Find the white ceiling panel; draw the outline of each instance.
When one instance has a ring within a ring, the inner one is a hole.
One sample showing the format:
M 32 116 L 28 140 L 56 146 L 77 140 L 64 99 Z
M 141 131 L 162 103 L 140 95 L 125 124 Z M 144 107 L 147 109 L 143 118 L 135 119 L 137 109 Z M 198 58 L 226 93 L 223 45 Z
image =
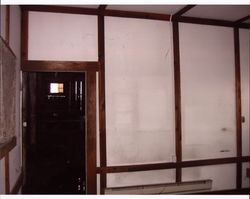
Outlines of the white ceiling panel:
M 222 20 L 235 21 L 244 17 L 250 14 L 250 6 L 246 5 L 199 5 L 197 6 L 196 6 L 183 15 L 184 16 L 197 17 L 202 18 L 217 19 Z
M 117 10 L 128 11 L 145 12 L 153 13 L 164 14 L 174 14 L 184 7 L 184 5 L 110 5 L 106 8 L 108 9 Z

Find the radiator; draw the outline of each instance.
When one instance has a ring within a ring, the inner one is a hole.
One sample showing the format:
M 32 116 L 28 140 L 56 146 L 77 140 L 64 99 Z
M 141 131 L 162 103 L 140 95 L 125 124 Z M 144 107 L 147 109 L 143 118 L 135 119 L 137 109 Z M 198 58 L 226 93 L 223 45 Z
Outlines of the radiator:
M 114 187 L 106 188 L 105 190 L 105 194 L 110 195 L 119 195 L 123 194 L 128 195 L 134 195 L 155 194 L 183 194 L 196 193 L 203 192 L 211 190 L 212 186 L 212 180 L 202 180 L 200 181 L 193 181 L 178 183 L 157 184 L 153 185 L 130 186 L 128 187 Z

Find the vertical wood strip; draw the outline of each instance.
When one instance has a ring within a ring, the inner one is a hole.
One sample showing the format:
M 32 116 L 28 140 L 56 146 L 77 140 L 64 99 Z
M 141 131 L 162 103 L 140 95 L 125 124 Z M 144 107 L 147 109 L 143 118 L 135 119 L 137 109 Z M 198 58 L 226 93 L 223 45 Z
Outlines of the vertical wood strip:
M 22 66 L 25 60 L 26 62 L 28 59 L 28 11 L 23 9 L 22 8 L 21 19 L 21 62 Z
M 6 8 L 6 23 L 5 26 L 6 24 L 5 30 L 5 34 L 6 42 L 9 46 L 10 34 L 10 5 L 7 5 Z
M 98 55 L 100 64 L 99 79 L 99 122 L 100 130 L 99 134 L 100 140 L 100 166 L 102 167 L 106 167 L 107 163 L 106 162 L 106 129 L 105 100 L 105 43 L 104 22 L 104 16 L 102 15 L 98 15 Z M 104 194 L 107 182 L 107 175 L 108 174 L 104 173 L 100 175 L 100 180 L 101 194 Z
M 86 157 L 87 163 L 87 174 L 86 178 L 87 182 L 87 194 L 95 194 L 97 193 L 97 189 L 96 162 L 96 72 L 87 72 L 87 134 L 86 132 L 87 142 L 86 153 L 87 159 Z
M 240 161 L 242 156 L 242 132 L 241 113 L 241 76 L 240 71 L 241 73 L 240 66 L 240 53 L 239 34 L 239 28 L 234 28 L 234 43 L 235 63 L 235 86 L 236 106 L 236 126 L 237 152 L 237 166 L 236 183 L 237 189 L 240 189 L 242 186 L 242 162 Z
M 10 193 L 10 188 L 9 173 L 9 153 L 7 153 L 5 157 L 5 193 L 8 194 Z
M 181 87 L 180 68 L 180 61 L 179 42 L 179 29 L 178 22 L 173 22 L 173 41 L 174 61 L 174 81 L 175 101 L 175 134 L 176 154 L 176 160 L 179 164 L 182 160 L 182 146 L 181 142 L 182 136 L 181 117 Z M 181 167 L 177 167 L 176 170 L 176 183 L 181 182 L 182 174 L 182 172 Z

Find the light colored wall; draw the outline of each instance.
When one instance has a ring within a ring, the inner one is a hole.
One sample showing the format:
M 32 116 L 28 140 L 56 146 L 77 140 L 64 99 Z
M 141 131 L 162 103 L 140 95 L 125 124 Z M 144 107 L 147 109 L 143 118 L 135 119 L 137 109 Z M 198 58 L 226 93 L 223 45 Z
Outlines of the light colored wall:
M 2 38 L 6 39 L 5 30 L 6 30 L 5 26 L 6 28 L 6 6 L 4 5 L 2 5 L 0 6 L 1 10 L 0 8 L 1 12 L 1 16 L 0 14 L 1 20 L 1 27 L 0 25 L 1 28 L 0 33 L 2 37 Z
M 33 60 L 49 60 L 72 61 L 98 61 L 97 24 L 97 16 L 84 15 L 70 14 L 52 13 L 36 12 L 29 12 L 29 33 L 28 49 L 29 53 L 28 55 L 28 59 Z
M 242 114 L 245 118 L 245 123 L 242 123 L 242 154 L 246 156 L 250 156 L 249 143 L 250 138 L 249 133 L 250 135 L 249 126 L 249 83 L 250 85 L 249 77 L 250 69 L 249 71 L 250 65 L 250 55 L 249 57 L 250 51 L 250 30 L 240 29 L 240 53 L 241 73 L 241 83 L 242 103 Z
M 189 160 L 213 158 L 232 157 L 236 156 L 236 143 L 235 92 L 234 53 L 233 28 L 186 24 L 180 23 L 180 53 L 181 75 L 182 109 L 182 128 L 183 160 Z
M 157 162 L 169 162 L 174 161 L 175 152 L 174 139 L 173 70 L 171 48 L 171 40 L 170 23 L 166 22 L 149 20 L 105 17 L 105 29 L 106 91 L 106 123 L 107 145 L 107 165 L 141 164 Z M 173 171 L 156 171 L 129 173 L 113 174 L 108 174 L 108 186 L 116 186 L 152 183 L 157 183 L 173 181 L 175 177 Z
M 20 75 L 19 77 L 20 71 L 20 48 L 21 26 L 21 11 L 19 6 L 10 6 L 10 39 L 9 43 L 10 47 L 13 51 L 15 54 L 17 59 L 16 60 L 17 81 L 17 86 L 16 95 L 18 96 L 16 99 L 16 132 L 15 134 L 17 138 L 17 144 L 15 148 L 9 153 L 10 163 L 9 161 L 10 169 L 10 191 L 13 188 L 21 172 L 21 143 L 20 120 L 20 100 L 19 96 L 20 82 Z M 4 174 L 5 168 L 4 163 L 4 159 L 1 160 L 0 181 L 0 194 L 4 194 L 5 192 L 5 185 Z M 3 12 L 1 12 L 1 36 L 5 39 L 5 16 L 2 16 L 3 13 L 6 13 L 6 6 L 1 7 L 1 11 L 3 10 Z

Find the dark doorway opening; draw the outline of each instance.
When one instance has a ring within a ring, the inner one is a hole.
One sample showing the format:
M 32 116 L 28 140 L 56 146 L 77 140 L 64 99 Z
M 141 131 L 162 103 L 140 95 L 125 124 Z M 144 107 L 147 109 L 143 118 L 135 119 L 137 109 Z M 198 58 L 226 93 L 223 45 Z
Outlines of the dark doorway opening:
M 25 150 L 26 155 L 25 182 L 23 193 L 28 194 L 84 194 L 86 178 L 85 167 L 85 102 L 86 97 L 85 80 L 85 73 L 40 72 L 34 73 L 27 73 L 27 82 L 26 86 L 27 92 L 27 116 L 28 124 L 27 132 L 24 138 L 26 143 Z

